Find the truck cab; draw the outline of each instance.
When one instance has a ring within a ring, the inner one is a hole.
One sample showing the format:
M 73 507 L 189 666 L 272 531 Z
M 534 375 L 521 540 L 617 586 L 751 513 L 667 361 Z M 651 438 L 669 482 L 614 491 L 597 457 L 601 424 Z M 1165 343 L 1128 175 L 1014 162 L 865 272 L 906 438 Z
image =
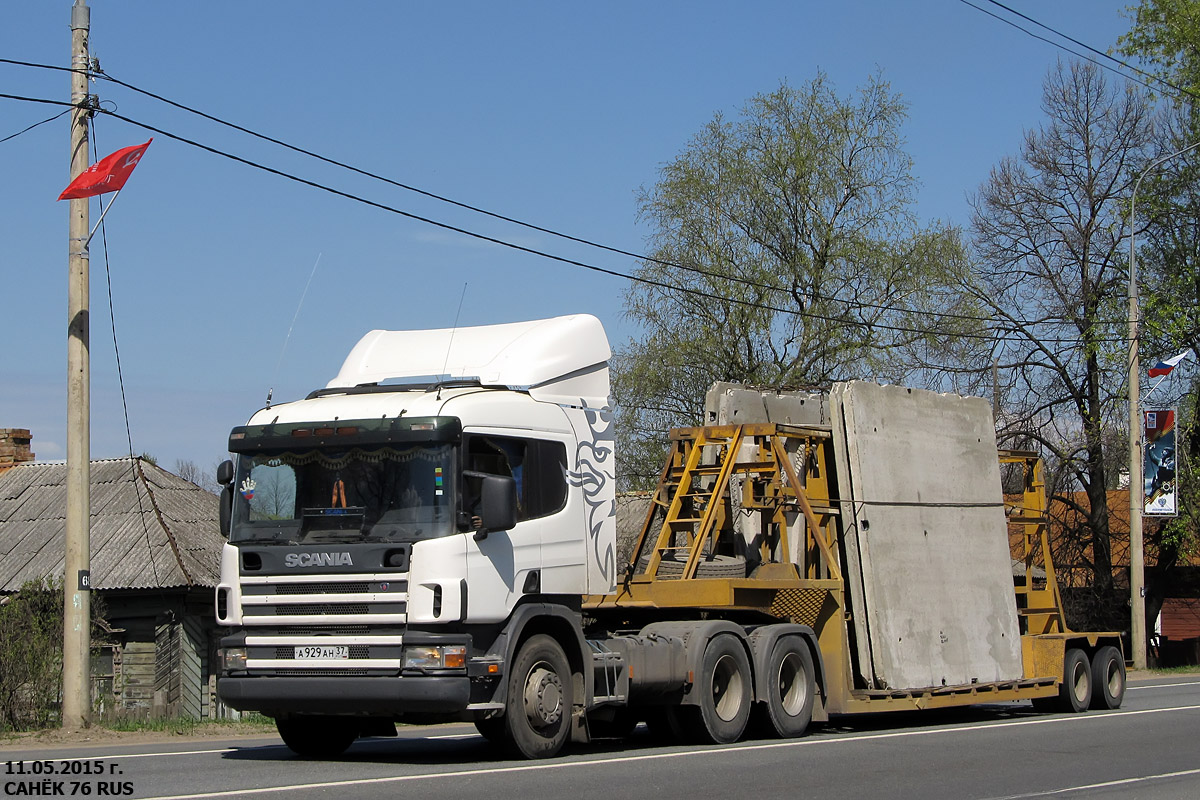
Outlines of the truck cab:
M 386 731 L 396 719 L 485 719 L 504 710 L 506 665 L 529 620 L 554 627 L 575 644 L 562 657 L 579 663 L 584 649 L 578 619 L 581 597 L 615 588 L 614 459 L 608 397 L 608 344 L 598 319 L 582 315 L 523 323 L 432 331 L 371 331 L 358 343 L 333 381 L 302 400 L 264 408 L 230 433 L 233 462 L 222 465 L 224 545 L 217 620 L 231 629 L 222 642 L 221 698 L 232 707 L 274 715 L 286 742 L 302 754 L 341 750 L 360 733 Z M 530 723 L 561 738 L 572 714 L 571 694 L 555 676 L 535 691 L 545 712 Z

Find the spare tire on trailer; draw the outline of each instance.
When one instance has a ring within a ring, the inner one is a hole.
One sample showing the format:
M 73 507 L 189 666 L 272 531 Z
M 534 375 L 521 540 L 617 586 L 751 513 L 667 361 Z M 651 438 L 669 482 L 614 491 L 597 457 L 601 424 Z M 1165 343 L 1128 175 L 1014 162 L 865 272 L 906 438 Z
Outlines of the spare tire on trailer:
M 696 570 L 695 578 L 744 578 L 747 574 L 747 563 L 745 558 L 741 556 L 710 555 L 699 559 Z M 677 559 L 674 553 L 668 553 L 660 561 L 656 577 L 664 579 L 677 579 L 682 577 L 686 561 Z M 642 556 L 638 561 L 637 574 L 644 574 L 649 566 L 650 554 Z

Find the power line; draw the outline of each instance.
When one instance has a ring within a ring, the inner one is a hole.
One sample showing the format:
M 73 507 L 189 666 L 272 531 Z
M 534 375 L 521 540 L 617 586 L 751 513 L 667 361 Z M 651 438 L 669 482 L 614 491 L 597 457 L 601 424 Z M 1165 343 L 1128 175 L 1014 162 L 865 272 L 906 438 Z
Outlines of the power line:
M 982 13 L 1019 30 L 1029 36 L 1091 63 L 1099 68 L 1107 70 L 1121 77 L 1139 84 L 1153 91 L 1154 87 L 1142 79 L 1130 76 L 1089 56 L 1085 55 L 1048 38 L 1041 36 L 1013 21 L 980 6 L 969 0 L 958 0 L 962 3 Z M 1049 30 L 1053 30 L 1023 15 L 1019 15 Z M 1011 10 L 999 3 L 995 4 L 999 6 Z M 1080 45 L 1091 50 L 1087 45 Z M 1128 67 L 1140 72 L 1135 67 Z M 1053 31 L 1058 35 L 1066 37 Z
M 1005 10 L 1012 14 L 1056 35 L 1103 58 L 1113 62 L 1142 76 L 1160 83 L 1178 93 L 1187 95 L 1195 99 L 1200 99 L 1200 95 L 1185 87 L 1179 86 L 1155 74 L 1148 73 L 1133 65 L 1108 53 L 1099 50 L 1058 30 L 1020 12 L 996 0 L 987 0 L 992 4 Z M 1148 88 L 1153 88 L 1143 83 Z
M 729 297 L 723 297 L 699 290 L 614 270 L 529 247 L 419 215 L 268 166 L 133 119 L 106 109 L 99 109 L 97 113 L 103 114 L 253 168 L 357 202 L 465 236 L 540 257 L 619 278 L 697 297 L 836 324 L 846 322 L 841 319 L 794 309 L 790 309 Z M 928 336 L 929 330 L 881 323 L 865 323 L 868 328 Z M 961 333 L 958 336 L 988 341 L 999 339 L 1026 341 L 1028 337 Z M 1044 339 L 1043 342 L 1075 343 L 1080 340 L 1072 339 Z M 1011 324 L 1018 325 L 1036 324 L 1021 320 L 1013 320 Z M 1003 323 L 1000 319 L 990 318 L 977 321 Z M 1101 339 L 1096 341 L 1124 342 L 1124 337 L 1109 340 Z M 1005 334 L 1003 326 L 998 333 Z M 886 310 L 907 311 L 899 309 Z
M 94 111 L 163 136 L 259 170 L 400 216 L 473 238 L 551 260 L 635 282 L 696 297 L 835 324 L 844 323 L 845 320 L 820 314 L 716 295 L 700 290 L 621 272 L 539 250 L 429 218 L 341 190 L 265 165 L 119 114 L 114 111 L 100 108 Z M 960 333 L 960 337 L 986 341 L 1028 341 L 1029 337 L 1017 335 L 1012 325 L 1032 325 L 1028 321 L 1012 320 L 1009 325 L 1002 325 L 992 334 Z M 871 329 L 928 336 L 928 330 L 884 323 L 862 323 Z M 0 97 L 59 105 L 72 106 L 71 103 L 24 97 L 0 93 Z M 1040 340 L 1044 343 L 1079 343 L 1078 339 L 1049 338 Z M 968 317 L 979 322 L 1004 323 L 1000 319 Z M 881 309 L 906 313 L 923 313 L 915 310 L 880 307 Z M 1095 341 L 1123 342 L 1124 338 L 1114 339 L 1100 339 Z M 853 305 L 851 301 L 841 301 Z
M 52 122 L 69 113 L 73 109 L 67 108 L 58 114 L 46 119 L 28 126 L 22 130 L 0 139 L 0 143 L 6 142 L 32 130 L 41 125 Z
M 320 154 L 228 121 L 144 89 L 99 71 L 99 76 L 130 90 L 235 130 L 321 161 L 420 195 L 505 222 L 598 249 L 666 267 L 679 269 L 764 290 L 788 293 L 787 289 L 713 271 L 615 247 L 525 221 L 422 189 Z M 813 294 L 812 299 L 842 303 L 851 307 L 895 311 L 892 307 Z M 934 312 L 939 317 L 984 322 L 993 321 L 987 318 L 944 312 Z
M 737 276 L 724 274 L 692 265 L 688 265 L 614 247 L 527 222 L 433 193 L 316 153 L 228 121 L 131 84 L 100 71 L 97 63 L 95 70 L 100 77 L 130 90 L 235 130 L 321 161 L 417 194 L 496 219 L 578 243 L 665 267 L 678 269 L 771 292 L 779 292 L 789 297 L 794 296 L 786 288 Z M 813 292 L 808 295 L 814 301 L 837 302 L 852 310 L 877 310 L 898 313 L 922 314 L 935 317 L 985 323 L 1003 322 L 994 316 L 984 317 L 945 311 L 928 312 L 836 297 L 830 297 Z M 0 59 L 0 62 L 19 64 L 24 66 L 73 71 L 69 68 Z M 1013 324 L 1034 325 L 1033 321 L 1013 319 Z M 814 319 L 829 319 L 810 314 Z M 649 278 L 641 282 L 654 283 Z M 626 275 L 629 280 L 640 280 Z M 912 328 L 904 332 L 914 332 Z

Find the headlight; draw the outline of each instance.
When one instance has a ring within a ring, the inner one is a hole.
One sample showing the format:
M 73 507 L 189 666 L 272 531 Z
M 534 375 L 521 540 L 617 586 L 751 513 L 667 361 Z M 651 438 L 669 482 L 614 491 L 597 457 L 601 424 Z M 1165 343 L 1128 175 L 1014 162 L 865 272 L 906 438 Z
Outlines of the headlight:
M 404 651 L 403 668 L 408 669 L 463 669 L 466 664 L 466 647 L 462 645 L 433 646 L 421 645 L 419 646 L 405 646 Z
M 220 649 L 221 666 L 223 671 L 243 670 L 246 669 L 247 651 L 246 647 L 234 647 Z

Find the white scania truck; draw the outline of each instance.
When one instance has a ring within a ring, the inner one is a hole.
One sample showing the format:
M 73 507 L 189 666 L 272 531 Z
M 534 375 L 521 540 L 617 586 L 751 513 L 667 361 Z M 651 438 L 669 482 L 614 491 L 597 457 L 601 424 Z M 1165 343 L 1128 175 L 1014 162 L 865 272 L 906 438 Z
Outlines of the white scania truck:
M 1120 706 L 1125 664 L 1116 633 L 1074 633 L 1065 626 L 1048 549 L 1039 465 L 1031 454 L 997 454 L 986 402 L 858 383 L 837 385 L 827 397 L 828 422 L 729 424 L 672 431 L 672 449 L 629 558 L 618 560 L 608 342 L 598 319 L 577 315 L 522 323 L 423 331 L 371 331 L 356 345 L 330 384 L 301 400 L 263 408 L 229 435 L 234 461 L 221 464 L 222 526 L 227 536 L 216 597 L 218 622 L 230 629 L 222 641 L 219 695 L 228 706 L 272 715 L 287 746 L 307 758 L 337 756 L 359 736 L 395 735 L 395 722 L 473 721 L 482 735 L 524 758 L 553 756 L 568 742 L 627 733 L 641 720 L 671 736 L 715 742 L 736 742 L 756 715 L 764 732 L 793 737 L 828 715 L 1025 699 L 1072 710 Z M 1000 487 L 1001 460 L 1025 476 L 1022 500 L 1006 506 Z M 1010 531 L 1023 543 L 1024 570 L 1011 568 Z

